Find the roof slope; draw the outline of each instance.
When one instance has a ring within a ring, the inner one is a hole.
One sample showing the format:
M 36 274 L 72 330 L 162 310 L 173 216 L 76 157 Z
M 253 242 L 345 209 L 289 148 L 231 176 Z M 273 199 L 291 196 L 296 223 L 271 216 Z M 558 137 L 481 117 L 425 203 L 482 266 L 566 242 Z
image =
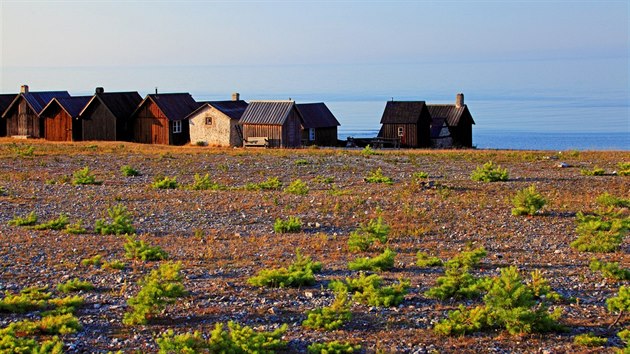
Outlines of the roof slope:
M 189 93 L 168 93 L 166 94 L 149 94 L 142 102 L 136 111 L 148 100 L 153 101 L 159 108 L 168 120 L 176 121 L 185 119 L 190 113 L 199 107 L 199 103 L 196 102 Z
M 422 111 L 426 105 L 424 101 L 388 101 L 387 103 L 380 124 L 417 124 L 420 119 Z
M 125 119 L 129 118 L 139 105 L 142 99 L 138 92 L 105 92 L 95 94 L 88 106 L 97 99 L 108 108 L 115 117 L 119 119 Z
M 295 105 L 295 101 L 254 101 L 250 103 L 240 119 L 241 124 L 279 125 L 283 125 L 288 117 L 290 112 Z
M 232 119 L 240 120 L 248 105 L 246 101 L 240 100 L 234 101 L 230 100 L 228 101 L 219 101 L 199 102 L 200 106 L 186 117 L 187 119 L 192 117 L 206 107 L 213 107 Z
M 44 107 L 40 113 L 40 115 L 43 114 L 53 106 L 58 105 L 62 109 L 68 113 L 72 118 L 76 118 L 79 114 L 84 108 L 90 100 L 92 96 L 77 96 L 75 97 L 70 97 L 54 98 Z
M 4 112 L 10 105 L 15 98 L 16 98 L 17 94 L 0 94 L 0 115 L 1 117 Z
M 31 108 L 39 115 L 44 107 L 54 98 L 70 97 L 70 94 L 66 91 L 44 91 L 40 92 L 35 92 L 21 93 L 15 96 L 13 100 L 5 110 L 3 113 L 3 118 L 11 108 L 18 102 L 20 97 L 23 97 Z
M 323 128 L 339 126 L 340 124 L 332 113 L 324 103 L 311 103 L 307 104 L 298 104 L 296 105 L 302 116 L 303 120 L 303 124 L 305 128 Z
M 431 105 L 427 105 L 430 114 L 433 120 L 437 118 L 441 118 L 446 120 L 447 124 L 452 127 L 458 126 L 462 117 L 463 117 L 468 110 L 466 105 L 458 107 L 454 104 L 435 104 Z M 470 118 L 473 124 L 475 123 L 471 116 Z

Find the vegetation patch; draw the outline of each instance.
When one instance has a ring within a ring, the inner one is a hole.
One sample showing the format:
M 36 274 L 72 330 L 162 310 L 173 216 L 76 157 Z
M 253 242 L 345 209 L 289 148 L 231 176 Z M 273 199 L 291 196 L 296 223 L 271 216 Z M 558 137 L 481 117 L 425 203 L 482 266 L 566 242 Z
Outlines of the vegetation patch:
M 438 267 L 443 265 L 443 261 L 439 258 L 434 256 L 430 256 L 423 252 L 419 251 L 418 252 L 416 256 L 416 265 L 420 267 Z
M 279 218 L 276 219 L 274 225 L 274 231 L 277 233 L 297 233 L 301 231 L 302 223 L 298 217 L 290 216 L 287 220 L 283 220 Z
M 500 166 L 495 164 L 491 160 L 483 165 L 476 168 L 471 175 L 471 179 L 474 181 L 488 182 L 507 181 L 509 177 L 508 171 Z
M 462 252 L 445 263 L 445 275 L 437 278 L 435 287 L 431 288 L 424 294 L 429 297 L 444 300 L 454 297 L 459 298 L 474 298 L 479 297 L 487 282 L 485 278 L 477 278 L 470 274 L 470 270 L 477 266 L 481 260 L 487 254 L 484 248 L 481 247 L 476 249 Z
M 91 170 L 87 166 L 82 169 L 75 171 L 73 174 L 72 185 L 98 185 L 102 184 L 102 181 L 97 181 Z
M 595 166 L 592 170 L 586 169 L 581 169 L 580 171 L 582 175 L 587 176 L 601 176 L 605 175 L 605 170 L 602 168 Z
M 304 183 L 301 179 L 297 179 L 288 186 L 283 190 L 287 193 L 298 195 L 305 195 L 309 193 L 309 188 L 305 182 Z
M 215 182 L 210 178 L 209 174 L 205 174 L 204 176 L 200 176 L 199 174 L 195 174 L 193 183 L 189 186 L 191 190 L 219 190 L 224 189 L 219 183 Z
M 351 233 L 349 237 L 348 244 L 349 250 L 352 252 L 367 251 L 374 242 L 378 241 L 382 244 L 386 243 L 391 229 L 388 225 L 383 223 L 381 216 L 376 219 L 372 219 L 366 224 L 361 224 L 359 228 Z
M 621 176 L 629 176 L 630 174 L 630 162 L 620 162 L 617 164 L 618 170 L 619 168 L 618 174 Z
M 142 240 L 138 240 L 133 236 L 127 236 L 127 240 L 124 246 L 125 252 L 125 256 L 129 259 L 135 260 L 150 261 L 156 261 L 163 260 L 168 258 L 168 254 L 161 247 L 157 246 L 151 246 L 147 244 Z
M 140 175 L 140 172 L 129 165 L 124 165 L 122 166 L 121 166 L 120 170 L 123 176 L 129 177 L 138 176 Z
M 598 347 L 606 345 L 608 341 L 607 338 L 600 337 L 596 336 L 592 333 L 585 333 L 587 334 L 582 334 L 574 336 L 574 343 L 581 346 L 592 347 Z
M 627 233 L 630 226 L 630 218 L 620 218 L 614 215 L 600 213 L 599 215 L 585 215 L 582 213 L 578 213 L 576 219 L 578 224 L 576 230 L 578 234 L 578 238 L 571 243 L 571 247 L 583 252 L 613 252 L 619 249 L 624 237 Z
M 87 233 L 87 229 L 82 225 L 82 221 L 80 220 L 74 223 L 68 223 L 65 228 L 65 232 L 69 234 L 74 234 L 78 235 L 79 234 L 83 234 Z
M 271 177 L 266 180 L 262 182 L 258 183 L 251 183 L 251 182 L 246 184 L 245 187 L 246 190 L 254 191 L 263 190 L 277 190 L 281 189 L 282 185 L 282 182 L 276 177 Z
M 605 207 L 630 208 L 630 198 L 623 198 L 617 197 L 608 193 L 603 193 L 597 198 L 597 202 L 601 205 Z
M 608 279 L 619 280 L 630 280 L 630 269 L 626 268 L 621 268 L 618 262 L 602 262 L 597 259 L 593 258 L 591 261 L 589 266 L 592 271 L 599 271 L 604 277 Z
M 361 272 L 358 278 L 348 278 L 344 281 L 336 280 L 332 281 L 328 286 L 336 292 L 347 292 L 353 294 L 353 300 L 357 302 L 372 306 L 382 306 L 387 307 L 400 305 L 408 291 L 410 283 L 407 279 L 400 279 L 397 284 L 386 286 L 382 285 L 383 279 L 379 276 L 375 274 L 367 276 Z
M 372 258 L 364 257 L 358 258 L 348 264 L 348 268 L 351 270 L 360 271 L 374 271 L 378 272 L 390 269 L 394 267 L 394 261 L 396 253 L 388 248 L 387 247 L 382 254 Z
M 94 285 L 87 281 L 82 281 L 77 278 L 68 280 L 64 283 L 57 284 L 57 290 L 63 293 L 94 290 Z
M 302 324 L 304 327 L 313 329 L 330 331 L 337 329 L 347 322 L 350 321 L 352 316 L 350 311 L 350 307 L 348 303 L 348 293 L 342 289 L 336 293 L 335 301 L 330 306 L 312 310 L 307 312 L 307 319 Z
M 47 222 L 36 225 L 33 228 L 36 230 L 61 230 L 66 228 L 69 223 L 68 217 L 64 214 L 60 214 L 58 218 Z
M 383 175 L 382 169 L 380 167 L 375 170 L 376 171 L 369 172 L 367 177 L 364 178 L 364 181 L 368 183 L 378 183 L 389 184 L 389 185 L 393 184 L 393 180 L 390 177 Z
M 95 224 L 95 231 L 103 235 L 116 235 L 131 234 L 135 233 L 135 229 L 132 224 L 131 214 L 127 210 L 125 206 L 119 204 L 107 209 L 107 213 L 109 217 L 109 220 L 101 219 L 97 220 Z
M 157 189 L 177 189 L 178 187 L 178 183 L 176 177 L 160 176 L 158 176 L 151 185 L 152 188 Z
M 38 220 L 38 218 L 34 211 L 32 211 L 32 212 L 23 217 L 16 216 L 8 222 L 8 225 L 13 226 L 31 226 L 36 224 Z
M 514 206 L 511 212 L 513 216 L 528 215 L 533 216 L 541 210 L 547 201 L 541 194 L 537 192 L 535 185 L 530 186 L 517 192 L 517 194 L 513 197 L 512 202 Z
M 321 271 L 322 267 L 321 262 L 313 262 L 309 256 L 302 256 L 301 251 L 297 248 L 295 261 L 287 268 L 281 268 L 268 270 L 266 269 L 261 270 L 257 275 L 248 279 L 248 283 L 255 286 L 276 287 L 298 287 L 306 285 L 313 285 L 315 282 L 314 274 Z
M 309 354 L 333 354 L 354 353 L 358 352 L 362 349 L 360 345 L 354 345 L 350 343 L 346 342 L 332 341 L 333 342 L 317 343 L 313 343 L 309 345 L 307 349 Z

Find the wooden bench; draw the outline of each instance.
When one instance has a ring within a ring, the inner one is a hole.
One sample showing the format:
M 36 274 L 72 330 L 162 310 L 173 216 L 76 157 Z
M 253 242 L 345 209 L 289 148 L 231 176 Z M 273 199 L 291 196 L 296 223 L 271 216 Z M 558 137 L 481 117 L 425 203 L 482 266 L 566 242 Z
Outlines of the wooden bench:
M 388 138 L 378 137 L 373 139 L 372 139 L 371 143 L 373 148 L 383 148 L 387 146 L 390 146 L 397 149 L 400 148 L 400 144 L 401 140 L 400 138 Z
M 268 147 L 268 138 L 266 137 L 250 137 L 246 139 L 244 139 L 244 147 Z

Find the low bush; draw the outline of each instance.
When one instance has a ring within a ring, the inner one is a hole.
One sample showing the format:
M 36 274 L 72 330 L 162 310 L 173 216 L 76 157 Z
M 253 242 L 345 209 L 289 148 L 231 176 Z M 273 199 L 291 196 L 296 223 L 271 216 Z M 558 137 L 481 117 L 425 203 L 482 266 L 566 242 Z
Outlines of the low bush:
M 51 296 L 51 293 L 46 292 L 46 288 L 31 287 L 23 289 L 19 294 L 13 294 L 9 292 L 5 292 L 5 296 L 0 301 L 0 312 L 23 313 L 34 310 L 42 309 L 46 307 Z
M 372 306 L 382 306 L 387 307 L 400 305 L 408 291 L 410 284 L 409 280 L 400 279 L 397 284 L 389 286 L 382 286 L 383 281 L 381 277 L 375 274 L 367 276 L 361 272 L 358 278 L 348 278 L 344 281 L 336 280 L 332 281 L 328 286 L 336 292 L 341 292 L 346 291 L 353 294 L 353 300 L 357 302 Z
M 359 228 L 350 234 L 348 242 L 350 252 L 367 251 L 372 244 L 376 241 L 378 241 L 383 244 L 387 243 L 388 236 L 391 229 L 388 225 L 384 224 L 381 217 L 376 218 L 378 219 L 372 219 L 366 224 L 361 224 Z
M 626 268 L 621 268 L 618 262 L 603 262 L 593 258 L 590 263 L 589 268 L 593 271 L 599 271 L 604 277 L 608 279 L 619 280 L 630 280 L 630 269 Z
M 201 176 L 195 173 L 193 182 L 189 188 L 192 190 L 218 190 L 223 189 L 219 183 L 213 182 L 208 173 L 203 176 Z
M 597 202 L 601 205 L 605 207 L 613 207 L 626 208 L 630 208 L 630 199 L 626 198 L 620 198 L 615 196 L 608 193 L 603 193 L 597 198 Z
M 512 200 L 514 207 L 511 212 L 513 216 L 526 215 L 535 215 L 546 203 L 546 199 L 540 194 L 536 190 L 535 184 L 531 186 L 522 190 L 518 191 Z
M 607 338 L 599 337 L 596 336 L 592 333 L 585 333 L 587 334 L 582 334 L 574 336 L 574 344 L 583 346 L 592 347 L 598 347 L 606 345 L 608 341 Z
M 49 339 L 39 342 L 32 338 L 27 338 L 21 335 L 18 336 L 13 330 L 5 329 L 0 330 L 0 352 L 5 353 L 16 353 L 57 354 L 63 354 L 64 343 L 56 336 L 51 339 Z
M 509 177 L 508 171 L 499 165 L 495 165 L 491 160 L 483 165 L 476 168 L 471 175 L 471 179 L 474 181 L 488 182 L 507 181 Z
M 156 261 L 163 260 L 168 258 L 168 254 L 161 247 L 157 246 L 151 246 L 147 244 L 142 240 L 138 240 L 133 236 L 127 236 L 126 239 L 127 240 L 124 246 L 125 252 L 125 256 L 129 259 L 133 260 L 152 261 Z
M 305 195 L 309 193 L 309 189 L 306 183 L 304 182 L 300 179 L 297 179 L 288 186 L 283 190 L 287 193 L 298 195 Z
M 100 267 L 102 263 L 102 257 L 103 256 L 99 255 L 92 256 L 94 257 L 84 259 L 81 261 L 81 265 L 85 266 L 89 266 Z
M 371 148 L 369 144 L 367 145 L 366 145 L 364 149 L 361 150 L 361 154 L 365 157 L 371 156 L 373 155 L 377 155 L 381 154 L 375 151 L 375 150 Z
M 335 179 L 333 176 L 317 176 L 315 179 L 318 183 L 329 184 L 333 183 Z
M 127 210 L 125 206 L 119 204 L 107 209 L 107 213 L 109 217 L 109 221 L 104 219 L 97 220 L 94 228 L 96 232 L 103 235 L 114 234 L 114 235 L 131 234 L 135 233 L 135 229 L 132 224 L 131 214 Z
M 348 303 L 348 294 L 344 291 L 338 291 L 336 294 L 335 300 L 331 306 L 326 307 L 313 310 L 307 312 L 307 319 L 303 321 L 302 325 L 307 328 L 322 330 L 327 330 L 329 331 L 337 329 L 351 319 L 350 307 Z
M 605 174 L 605 170 L 596 166 L 591 170 L 585 169 L 581 169 L 580 171 L 582 175 L 587 176 L 602 176 Z
M 353 353 L 358 352 L 362 349 L 360 345 L 355 345 L 346 342 L 332 341 L 333 342 L 319 343 L 313 343 L 308 346 L 307 350 L 309 354 L 334 354 Z
M 205 339 L 200 332 L 188 333 L 176 335 L 172 330 L 168 330 L 156 339 L 160 354 L 179 353 L 198 353 L 202 352 L 215 353 L 233 353 L 270 354 L 285 348 L 287 343 L 281 339 L 288 327 L 286 324 L 275 330 L 270 332 L 258 332 L 247 326 L 241 326 L 231 321 L 227 325 L 228 329 L 227 331 L 222 323 L 217 323 L 214 330 L 210 334 L 209 339 Z
M 94 285 L 87 281 L 82 281 L 77 278 L 76 278 L 66 281 L 68 282 L 57 284 L 57 290 L 63 293 L 75 292 L 84 290 L 87 291 L 94 289 Z
M 585 215 L 579 212 L 576 217 L 577 223 L 576 231 L 579 235 L 577 239 L 570 244 L 573 248 L 583 252 L 614 252 L 620 247 L 624 237 L 627 233 L 630 226 L 630 218 L 621 219 L 604 215 Z
M 36 225 L 33 228 L 36 230 L 61 230 L 66 228 L 69 223 L 68 217 L 64 214 L 60 214 L 58 218 L 53 220 L 48 221 L 48 222 Z
M 416 256 L 417 262 L 416 260 L 416 265 L 420 267 L 438 267 L 443 265 L 443 261 L 437 257 L 427 255 L 426 253 L 419 251 Z
M 131 297 L 127 302 L 132 311 L 124 314 L 123 320 L 123 324 L 127 325 L 146 324 L 150 318 L 163 311 L 167 304 L 171 304 L 178 298 L 185 296 L 186 292 L 182 283 L 182 277 L 180 273 L 180 263 L 173 263 L 169 262 L 161 265 L 140 281 L 141 290 L 135 296 Z
M 445 263 L 445 275 L 437 278 L 436 285 L 424 293 L 429 297 L 444 300 L 454 297 L 459 298 L 474 298 L 479 296 L 487 284 L 486 278 L 477 278 L 470 274 L 470 270 L 477 266 L 482 258 L 487 254 L 484 248 L 482 247 L 476 249 L 462 252 Z
M 381 254 L 373 258 L 365 257 L 358 258 L 348 264 L 348 269 L 356 271 L 374 271 L 378 272 L 381 271 L 388 270 L 394 267 L 394 261 L 396 253 L 388 248 Z
M 311 285 L 315 283 L 315 279 L 314 274 L 320 272 L 322 267 L 321 262 L 313 262 L 309 256 L 302 256 L 301 252 L 297 248 L 295 261 L 287 268 L 281 268 L 268 270 L 266 269 L 261 270 L 257 275 L 248 279 L 248 283 L 255 286 L 276 287 L 299 287 L 305 285 Z
M 78 170 L 73 173 L 73 177 L 72 184 L 75 185 L 99 185 L 103 183 L 100 181 L 96 181 L 95 177 L 90 170 L 88 166 L 87 166 L 82 169 Z
M 286 221 L 279 218 L 276 219 L 274 225 L 274 231 L 277 233 L 297 233 L 301 231 L 302 223 L 300 219 L 296 217 L 290 216 Z
M 630 174 L 630 162 L 620 162 L 617 164 L 618 170 L 619 168 L 618 174 L 622 176 L 629 176 Z
M 66 334 L 75 333 L 80 330 L 82 327 L 77 318 L 69 312 L 68 314 L 45 316 L 37 321 L 25 320 L 11 323 L 6 329 L 1 330 L 0 334 L 5 334 L 2 332 L 19 334 L 21 336 L 27 336 L 45 334 L 45 335 Z
M 295 165 L 298 166 L 303 166 L 308 165 L 311 163 L 308 160 L 304 159 L 298 159 L 295 161 Z
M 9 149 L 17 155 L 17 156 L 22 157 L 29 157 L 34 155 L 35 148 L 33 145 L 27 144 L 17 144 L 13 143 L 9 145 Z
M 120 168 L 122 175 L 128 177 L 139 176 L 140 174 L 140 172 L 129 165 L 125 165 Z
M 8 225 L 13 226 L 31 226 L 36 224 L 38 220 L 38 218 L 34 211 L 24 216 L 26 217 L 21 217 L 17 216 L 8 222 Z
M 618 336 L 626 346 L 624 349 L 620 350 L 619 351 L 620 354 L 626 354 L 630 353 L 630 328 L 626 328 L 626 329 L 621 331 L 617 334 Z
M 48 300 L 48 304 L 56 309 L 49 312 L 60 314 L 73 313 L 76 308 L 83 305 L 85 300 L 80 296 L 76 295 L 74 296 L 68 296 L 61 298 L 52 298 Z
M 617 297 L 612 297 L 606 300 L 608 310 L 613 313 L 617 313 L 621 314 L 630 312 L 630 287 L 628 286 L 622 285 L 619 289 Z
M 277 190 L 281 188 L 282 187 L 282 183 L 280 181 L 277 177 L 270 177 L 265 181 L 258 184 L 259 188 L 263 190 Z
M 82 225 L 82 221 L 80 220 L 75 223 L 71 223 L 67 224 L 65 228 L 65 232 L 69 234 L 74 234 L 78 235 L 79 234 L 83 234 L 87 233 L 87 231 Z
M 126 267 L 125 263 L 119 260 L 114 260 L 110 261 L 107 261 L 103 263 L 102 268 L 105 269 L 109 269 L 122 270 Z
M 177 189 L 178 187 L 178 183 L 176 179 L 176 177 L 159 176 L 154 181 L 151 185 L 153 189 Z
M 393 184 L 393 180 L 389 177 L 383 175 L 382 170 L 380 167 L 374 171 L 370 172 L 367 177 L 364 178 L 364 181 L 368 183 L 376 183 Z
M 415 183 L 416 182 L 427 179 L 429 178 L 429 174 L 425 172 L 419 171 L 421 172 L 416 172 L 412 174 L 412 179 Z

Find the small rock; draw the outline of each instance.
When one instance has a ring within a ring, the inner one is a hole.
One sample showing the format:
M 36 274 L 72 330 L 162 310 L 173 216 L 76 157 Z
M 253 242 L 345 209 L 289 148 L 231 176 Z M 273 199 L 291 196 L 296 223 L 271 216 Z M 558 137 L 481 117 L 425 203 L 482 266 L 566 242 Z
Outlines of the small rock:
M 276 313 L 276 309 L 274 307 L 270 307 L 272 308 L 269 308 L 267 312 L 270 314 L 274 315 Z
M 305 291 L 304 294 L 306 298 L 311 299 L 315 296 L 314 295 L 313 292 L 309 291 Z
M 557 166 L 559 168 L 566 168 L 570 167 L 570 165 L 564 162 L 560 162 Z
M 101 306 L 101 304 L 97 303 L 93 305 L 94 310 L 95 309 L 99 309 Z
M 563 252 L 561 250 L 557 249 L 554 251 L 554 254 L 560 254 Z

